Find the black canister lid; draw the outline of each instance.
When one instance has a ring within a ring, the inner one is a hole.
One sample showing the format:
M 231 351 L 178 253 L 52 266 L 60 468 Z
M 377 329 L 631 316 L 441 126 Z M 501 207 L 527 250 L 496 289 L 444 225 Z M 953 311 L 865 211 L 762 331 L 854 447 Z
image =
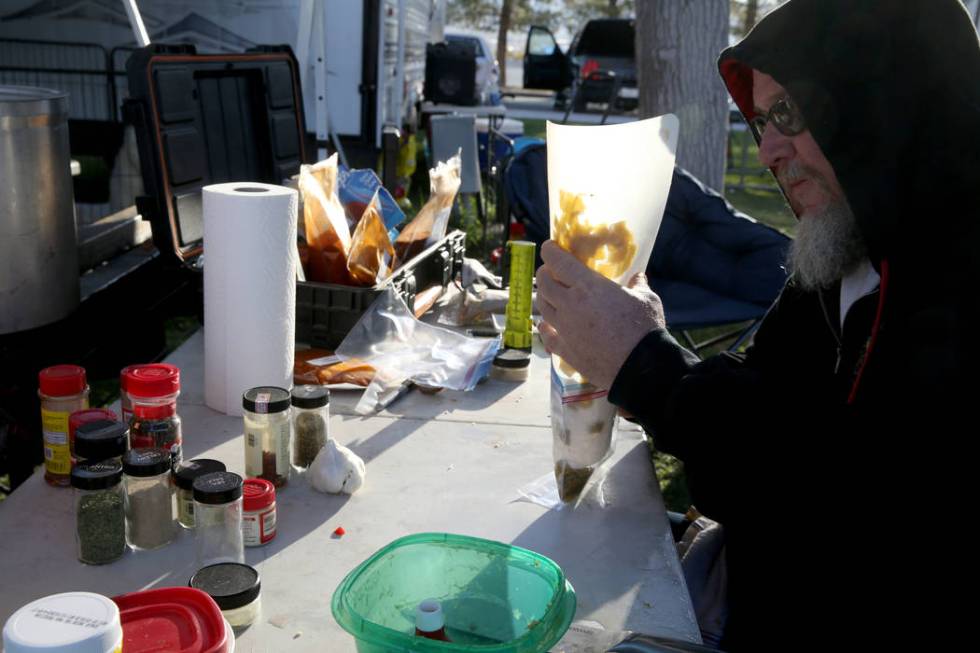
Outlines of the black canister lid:
M 196 478 L 193 482 L 193 490 L 194 500 L 203 504 L 216 505 L 229 503 L 242 497 L 243 478 L 237 474 L 229 472 L 211 472 Z
M 98 420 L 80 425 L 76 430 L 74 448 L 76 455 L 80 458 L 94 462 L 124 455 L 127 449 L 129 430 L 125 424 L 110 420 Z
M 291 399 L 289 391 L 282 388 L 270 386 L 251 388 L 243 394 L 243 408 L 249 412 L 262 414 L 283 412 L 290 407 Z
M 492 365 L 503 368 L 514 369 L 527 368 L 530 363 L 530 352 L 520 349 L 509 348 L 504 350 L 495 357 Z
M 330 400 L 330 394 L 329 389 L 318 385 L 301 385 L 294 388 L 292 392 L 292 405 L 300 408 L 309 409 L 320 408 L 329 404 Z
M 122 477 L 123 469 L 121 464 L 115 461 L 102 461 L 91 463 L 80 463 L 73 468 L 70 475 L 71 485 L 76 488 L 86 490 L 94 490 L 107 489 L 118 485 Z
M 190 579 L 189 586 L 207 593 L 215 602 L 221 610 L 230 610 L 243 607 L 253 602 L 260 594 L 261 587 L 259 574 L 256 569 L 246 564 L 238 563 L 217 563 L 203 568 L 196 572 Z
M 172 467 L 171 453 L 161 448 L 142 448 L 130 450 L 123 455 L 123 470 L 126 475 L 136 477 L 152 477 L 170 471 Z
M 182 490 L 192 490 L 194 480 L 203 475 L 209 473 L 226 471 L 226 465 L 220 461 L 211 459 L 197 459 L 181 463 L 174 471 L 175 485 Z

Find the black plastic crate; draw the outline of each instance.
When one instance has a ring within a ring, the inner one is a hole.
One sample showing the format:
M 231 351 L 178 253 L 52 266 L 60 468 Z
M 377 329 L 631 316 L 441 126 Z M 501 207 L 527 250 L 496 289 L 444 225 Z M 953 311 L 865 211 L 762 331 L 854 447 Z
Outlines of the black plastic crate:
M 394 288 L 412 310 L 417 293 L 438 285 L 445 289 L 461 270 L 465 253 L 465 232 L 454 231 L 401 267 L 382 284 L 366 288 L 311 282 L 297 283 L 296 308 L 296 340 L 317 347 L 335 349 L 377 296 L 390 287 Z

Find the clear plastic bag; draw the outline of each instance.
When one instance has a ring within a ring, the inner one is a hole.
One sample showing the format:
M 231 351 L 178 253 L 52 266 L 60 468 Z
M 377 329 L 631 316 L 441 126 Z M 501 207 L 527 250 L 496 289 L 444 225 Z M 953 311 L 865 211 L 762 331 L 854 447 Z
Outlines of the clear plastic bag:
M 389 192 L 383 187 L 381 181 L 372 169 L 348 169 L 340 164 L 338 175 L 338 196 L 346 211 L 351 224 L 356 225 L 360 220 L 364 211 L 376 195 L 380 206 L 380 214 L 386 228 L 389 232 L 400 225 L 405 219 L 405 215 Z
M 430 170 L 430 198 L 415 217 L 401 232 L 394 243 L 399 263 L 404 263 L 445 236 L 452 207 L 460 185 L 461 155 L 457 154 L 445 162 L 439 162 L 436 167 Z
M 303 205 L 305 236 L 308 247 L 306 277 L 311 281 L 350 285 L 350 276 L 347 269 L 347 261 L 351 244 L 351 235 L 345 212 L 336 194 L 337 172 L 337 154 L 312 166 L 306 165 L 300 167 L 299 188 L 303 195 Z
M 488 372 L 500 345 L 500 339 L 471 338 L 447 329 L 419 321 L 395 291 L 389 288 L 381 294 L 348 334 L 335 353 L 342 359 L 358 359 L 375 368 L 378 372 L 356 408 L 359 413 L 368 414 L 384 406 L 376 400 L 409 381 L 425 386 L 465 391 L 472 390 Z
M 357 285 L 372 286 L 380 283 L 389 276 L 393 264 L 394 250 L 380 215 L 380 207 L 379 196 L 377 192 L 364 210 L 353 235 L 347 266 L 352 282 Z

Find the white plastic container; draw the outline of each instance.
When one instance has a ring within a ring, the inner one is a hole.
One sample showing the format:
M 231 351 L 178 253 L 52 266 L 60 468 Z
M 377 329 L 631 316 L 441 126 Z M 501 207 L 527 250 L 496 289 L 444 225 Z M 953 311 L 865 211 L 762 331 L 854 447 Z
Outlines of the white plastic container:
M 69 592 L 41 598 L 21 608 L 8 619 L 3 630 L 4 653 L 122 653 L 123 633 L 118 606 L 108 598 L 97 594 L 84 592 Z

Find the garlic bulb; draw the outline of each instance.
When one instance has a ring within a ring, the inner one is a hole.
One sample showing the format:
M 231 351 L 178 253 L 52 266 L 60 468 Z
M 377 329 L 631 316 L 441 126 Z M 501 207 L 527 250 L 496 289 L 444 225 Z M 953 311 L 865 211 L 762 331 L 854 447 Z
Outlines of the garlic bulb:
M 352 494 L 358 490 L 363 484 L 366 472 L 364 461 L 349 449 L 336 443 L 333 439 L 329 439 L 326 444 L 317 455 L 309 469 L 311 483 L 317 491 L 329 493 L 342 493 Z

